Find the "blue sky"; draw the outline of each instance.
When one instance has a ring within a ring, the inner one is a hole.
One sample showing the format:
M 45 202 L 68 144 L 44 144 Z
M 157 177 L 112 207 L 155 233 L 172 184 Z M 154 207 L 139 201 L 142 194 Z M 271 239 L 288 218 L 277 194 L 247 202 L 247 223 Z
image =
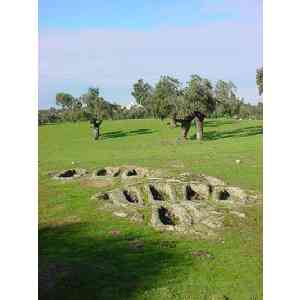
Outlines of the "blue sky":
M 141 77 L 153 85 L 161 75 L 175 76 L 184 83 L 188 80 L 190 75 L 195 73 L 215 81 L 219 79 L 232 80 L 238 88 L 238 94 L 251 102 L 256 102 L 258 97 L 255 82 L 255 69 L 262 64 L 262 0 L 194 0 L 186 1 L 154 0 L 150 1 L 122 0 L 115 1 L 77 0 L 39 0 L 39 108 L 54 106 L 56 93 L 62 91 L 78 96 L 86 91 L 89 86 L 98 86 L 107 100 L 125 105 L 133 101 L 131 94 L 132 84 Z

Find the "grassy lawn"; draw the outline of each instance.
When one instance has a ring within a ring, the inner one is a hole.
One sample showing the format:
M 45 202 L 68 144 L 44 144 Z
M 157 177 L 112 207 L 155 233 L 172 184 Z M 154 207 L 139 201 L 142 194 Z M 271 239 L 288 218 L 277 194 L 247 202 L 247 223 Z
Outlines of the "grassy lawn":
M 164 169 L 175 174 L 188 171 L 199 172 L 218 177 L 231 184 L 257 192 L 262 192 L 262 122 L 253 120 L 207 120 L 205 126 L 205 140 L 200 143 L 194 139 L 195 127 L 190 132 L 191 139 L 184 142 L 179 139 L 180 128 L 170 129 L 162 121 L 150 120 L 139 120 L 105 121 L 102 126 L 103 140 L 93 141 L 88 123 L 48 125 L 39 128 L 39 251 L 40 295 L 42 299 L 261 299 L 261 205 L 255 205 L 246 211 L 247 220 L 243 224 L 236 220 L 232 220 L 226 224 L 225 234 L 216 240 L 202 240 L 189 236 L 182 238 L 170 233 L 159 233 L 149 227 L 118 218 L 101 211 L 90 198 L 99 188 L 83 186 L 78 180 L 65 183 L 52 180 L 47 175 L 49 171 L 73 167 L 92 169 L 103 166 L 134 165 Z M 144 249 L 138 252 L 130 247 L 131 240 L 137 240 L 144 242 Z M 192 256 L 193 251 L 207 251 L 211 257 Z M 240 164 L 236 164 L 236 160 L 241 160 Z

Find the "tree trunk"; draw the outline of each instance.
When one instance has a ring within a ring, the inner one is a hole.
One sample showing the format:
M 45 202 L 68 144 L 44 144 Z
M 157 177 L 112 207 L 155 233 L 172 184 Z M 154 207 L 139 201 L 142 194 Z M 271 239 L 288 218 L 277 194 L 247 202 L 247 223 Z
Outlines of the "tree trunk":
M 176 115 L 173 115 L 171 116 L 170 125 L 173 129 L 174 128 L 176 127 Z
M 94 140 L 98 140 L 99 139 L 100 133 L 99 128 L 93 128 Z
M 183 138 L 186 139 L 187 139 L 187 135 L 191 126 L 191 121 L 185 121 L 181 123 L 182 133 Z
M 204 123 L 202 119 L 202 121 L 196 117 L 195 120 L 196 124 L 197 136 L 197 140 L 202 140 L 203 138 L 203 123 Z
M 200 118 L 197 116 L 196 115 L 195 120 L 197 133 L 196 134 L 197 140 L 202 140 L 203 138 L 203 132 L 204 122 L 204 118 Z

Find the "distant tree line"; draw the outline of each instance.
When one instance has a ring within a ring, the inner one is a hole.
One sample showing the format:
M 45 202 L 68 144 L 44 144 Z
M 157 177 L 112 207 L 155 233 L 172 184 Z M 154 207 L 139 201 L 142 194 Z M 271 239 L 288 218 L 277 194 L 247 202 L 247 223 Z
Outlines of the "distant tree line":
M 194 112 L 201 112 L 205 117 L 212 118 L 223 118 L 262 119 L 263 111 L 263 104 L 260 102 L 256 105 L 245 102 L 244 98 L 239 98 L 236 93 L 236 86 L 230 81 L 218 80 L 214 86 L 209 80 L 198 75 L 192 75 L 190 79 L 184 87 L 178 79 L 168 76 L 162 76 L 157 83 L 153 86 L 141 79 L 134 83 L 131 95 L 135 98 L 136 104 L 126 108 L 118 104 L 106 101 L 100 94 L 99 88 L 89 88 L 87 92 L 78 98 L 74 97 L 70 94 L 62 92 L 56 95 L 56 104 L 58 108 L 54 108 L 39 110 L 39 124 L 65 122 L 67 121 L 72 122 L 90 120 L 94 117 L 104 120 L 107 119 L 130 119 L 157 118 L 162 120 L 170 117 L 171 125 L 175 126 L 177 122 L 182 123 L 186 117 L 191 118 Z M 256 70 L 256 81 L 260 95 L 263 91 L 263 69 L 261 68 Z

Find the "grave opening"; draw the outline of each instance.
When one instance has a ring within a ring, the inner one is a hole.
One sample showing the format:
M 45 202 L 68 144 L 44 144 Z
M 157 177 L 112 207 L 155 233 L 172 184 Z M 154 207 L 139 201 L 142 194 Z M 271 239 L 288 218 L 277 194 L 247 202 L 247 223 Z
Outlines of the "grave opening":
M 99 195 L 98 198 L 100 200 L 109 200 L 110 198 L 108 194 L 109 193 L 103 193 Z
M 106 169 L 102 168 L 104 169 L 100 169 L 96 171 L 96 176 L 106 176 L 107 174 L 107 173 Z
M 58 177 L 65 178 L 69 178 L 74 176 L 75 174 L 76 176 L 76 170 L 74 169 L 69 169 L 71 170 L 67 170 L 59 174 Z
M 230 195 L 228 191 L 227 190 L 223 190 L 219 192 L 218 198 L 220 201 L 224 201 L 229 199 L 230 197 Z
M 119 168 L 118 170 L 114 171 L 113 173 L 113 177 L 115 177 L 119 176 L 120 172 Z
M 186 188 L 186 199 L 189 200 L 202 200 L 203 198 L 200 194 L 193 190 L 191 186 L 189 185 L 187 185 Z
M 136 176 L 137 175 L 137 171 L 134 169 L 127 171 L 126 175 L 130 177 L 131 176 Z
M 133 203 L 137 203 L 139 202 L 138 199 L 137 195 L 135 193 L 131 192 L 127 191 L 129 190 L 125 190 L 124 189 L 123 194 L 128 202 Z
M 156 189 L 153 185 L 149 185 L 149 188 L 151 193 L 154 200 L 160 201 L 164 201 L 164 198 L 161 192 Z
M 172 225 L 172 226 L 176 225 L 176 218 L 168 209 L 164 207 L 160 207 L 158 210 L 158 213 L 160 221 L 165 225 Z

